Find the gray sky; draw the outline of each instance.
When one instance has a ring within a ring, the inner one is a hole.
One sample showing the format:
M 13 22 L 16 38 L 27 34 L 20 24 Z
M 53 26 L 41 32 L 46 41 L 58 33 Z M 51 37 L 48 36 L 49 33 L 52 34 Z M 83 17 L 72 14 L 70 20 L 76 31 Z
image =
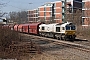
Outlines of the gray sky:
M 53 2 L 57 0 L 0 0 L 0 3 L 4 3 L 4 6 L 0 6 L 0 10 L 4 12 L 16 11 L 20 11 L 27 10 L 25 11 L 29 10 L 34 9 L 42 5 L 47 2 Z M 59 1 L 60 0 L 58 0 L 58 1 Z M 30 3 L 30 4 L 29 5 L 29 3 Z

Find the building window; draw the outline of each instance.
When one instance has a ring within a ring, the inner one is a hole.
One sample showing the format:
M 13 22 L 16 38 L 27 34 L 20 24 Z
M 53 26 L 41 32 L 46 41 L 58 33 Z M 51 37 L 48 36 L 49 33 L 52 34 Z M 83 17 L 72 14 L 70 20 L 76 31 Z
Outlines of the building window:
M 82 2 L 82 8 L 85 8 L 85 5 L 84 7 L 85 3 L 86 2 Z
M 56 13 L 56 9 L 55 8 L 54 13 Z
M 36 10 L 36 13 L 38 13 L 38 10 Z
M 44 20 L 46 20 L 46 17 L 44 15 Z
M 62 7 L 66 6 L 65 5 L 65 2 L 63 0 L 62 2 Z
M 38 7 L 38 12 L 40 10 Z
M 65 17 L 64 12 L 62 15 L 62 19 L 66 18 Z
M 83 9 L 82 13 L 82 17 L 85 17 L 85 11 Z
M 51 4 L 46 4 L 46 6 L 51 6 Z
M 40 15 L 39 11 L 38 13 L 38 17 Z
M 54 3 L 54 7 L 56 8 L 56 3 Z
M 51 4 L 48 4 L 48 6 L 51 6 Z
M 63 9 L 62 7 L 62 13 L 66 12 L 65 11 L 64 7 Z
M 84 22 L 85 18 L 83 18 L 82 21 L 82 25 L 84 25 Z
M 44 6 L 44 11 L 46 11 L 46 8 Z
M 82 0 L 76 0 L 74 1 L 82 2 Z
M 52 7 L 50 7 L 50 11 L 52 11 Z
M 52 14 L 53 13 L 49 12 L 49 15 L 52 16 Z
M 46 12 L 44 12 L 44 16 L 46 16 Z
M 36 17 L 38 17 L 38 14 L 36 14 Z
M 54 13 L 54 9 L 55 11 L 54 6 L 56 4 L 52 4 L 52 9 L 51 7 L 52 11 L 51 9 L 52 13 Z

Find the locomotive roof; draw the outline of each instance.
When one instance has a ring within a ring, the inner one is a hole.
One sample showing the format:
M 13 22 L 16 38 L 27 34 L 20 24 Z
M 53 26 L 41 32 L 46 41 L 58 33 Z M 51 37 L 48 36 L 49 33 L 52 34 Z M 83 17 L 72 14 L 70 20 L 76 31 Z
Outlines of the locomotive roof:
M 65 23 L 59 23 L 56 25 L 61 25 Z
M 64 23 L 60 23 L 56 25 L 60 25 L 64 27 L 67 25 L 72 24 L 72 22 L 68 22 Z
M 73 22 L 68 22 L 64 23 L 58 23 L 46 24 L 41 24 L 42 26 L 49 25 L 47 26 L 52 25 L 58 25 L 65 26 L 72 23 Z

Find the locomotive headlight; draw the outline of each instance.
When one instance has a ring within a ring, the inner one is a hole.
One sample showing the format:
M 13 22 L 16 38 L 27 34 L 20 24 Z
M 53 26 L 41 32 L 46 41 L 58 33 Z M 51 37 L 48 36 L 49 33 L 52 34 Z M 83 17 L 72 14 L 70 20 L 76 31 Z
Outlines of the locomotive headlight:
M 75 31 L 72 33 L 75 34 Z
M 67 33 L 68 32 L 65 32 L 65 36 Z
M 77 32 L 74 31 L 72 31 L 72 35 L 73 35 Z

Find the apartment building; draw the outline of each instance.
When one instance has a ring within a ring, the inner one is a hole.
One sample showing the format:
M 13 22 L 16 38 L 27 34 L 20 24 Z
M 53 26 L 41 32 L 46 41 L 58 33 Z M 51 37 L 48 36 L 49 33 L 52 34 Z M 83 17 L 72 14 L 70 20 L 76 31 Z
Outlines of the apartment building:
M 68 0 L 66 1 L 66 5 L 65 5 L 65 1 L 58 1 L 45 3 L 45 4 L 37 8 L 36 13 L 35 10 L 31 11 L 28 11 L 28 20 L 31 21 L 38 21 L 48 23 L 61 23 L 67 21 L 71 21 L 72 23 L 75 19 L 73 18 L 77 16 L 76 14 L 74 17 L 73 13 L 76 13 L 78 9 L 79 10 L 81 11 L 82 5 L 82 0 Z M 79 14 L 78 18 L 80 16 Z M 65 7 L 66 6 L 66 9 Z
M 63 6 L 64 5 L 62 1 L 57 1 L 55 2 L 54 3 L 54 12 L 55 18 L 54 19 L 56 23 L 62 23 L 62 21 L 64 18 L 64 13 L 63 15 L 64 11 Z
M 37 22 L 38 20 L 38 9 L 34 9 L 32 10 L 28 10 L 28 15 L 27 13 L 28 17 L 28 22 Z
M 45 22 L 50 23 L 62 23 L 62 19 L 64 19 L 63 16 L 64 15 L 62 15 L 64 12 L 63 10 L 63 13 L 62 12 L 62 1 L 56 1 L 54 2 L 49 2 L 44 4 L 43 6 L 39 7 L 39 11 L 38 9 L 39 13 L 39 19 Z M 64 4 L 63 3 L 63 5 L 64 5 Z
M 82 3 L 82 26 L 90 26 L 90 0 L 83 0 Z
M 28 15 L 27 13 L 28 17 L 28 22 L 33 22 L 34 18 L 33 20 L 34 15 L 32 14 L 34 14 L 34 10 L 28 10 Z
M 44 22 L 45 22 L 45 11 L 43 10 L 45 10 L 44 6 L 40 6 L 39 8 L 38 6 L 38 17 L 39 21 Z
M 66 3 L 65 3 L 65 1 L 56 1 L 56 2 L 54 2 L 56 4 L 54 5 L 54 14 L 55 14 L 55 20 L 56 22 L 59 22 L 59 23 L 66 22 L 66 21 L 69 21 L 74 23 L 77 22 L 77 24 L 80 24 L 81 23 L 81 19 L 83 18 L 81 16 L 82 15 L 82 0 L 66 0 Z M 65 8 L 65 7 L 67 7 Z M 65 5 L 66 4 L 66 5 Z M 77 20 L 78 19 L 78 20 Z
M 42 6 L 38 7 L 38 17 L 41 22 L 49 23 L 52 22 L 54 13 L 54 5 L 51 1 L 50 3 L 46 3 Z

